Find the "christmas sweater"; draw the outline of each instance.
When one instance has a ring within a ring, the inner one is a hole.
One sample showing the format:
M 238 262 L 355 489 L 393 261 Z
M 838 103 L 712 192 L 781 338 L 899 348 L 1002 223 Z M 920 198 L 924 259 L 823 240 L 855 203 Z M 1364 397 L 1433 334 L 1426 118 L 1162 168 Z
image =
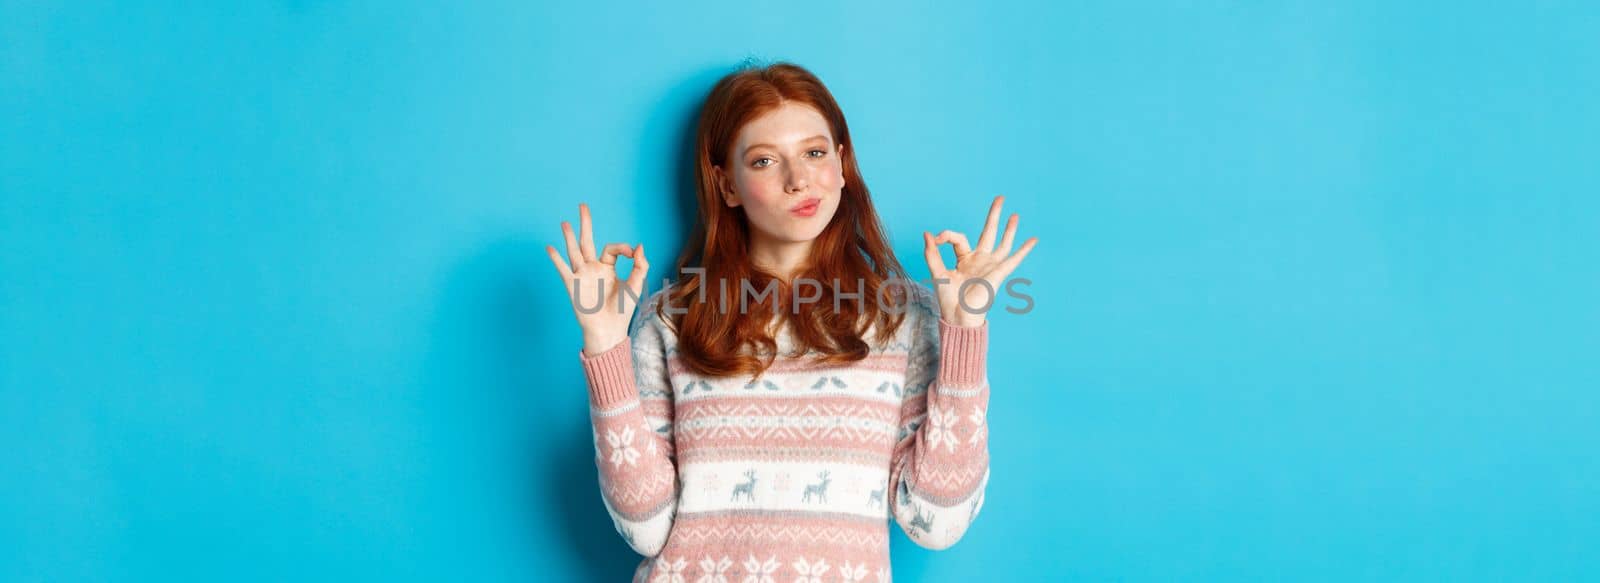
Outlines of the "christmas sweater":
M 667 290 L 657 292 L 641 303 L 626 339 L 602 354 L 578 354 L 587 382 L 600 489 L 604 505 L 621 537 L 644 558 L 634 572 L 634 582 L 881 582 L 891 580 L 888 524 L 893 521 L 916 545 L 935 550 L 948 548 L 962 537 L 981 510 L 989 474 L 986 412 L 989 395 L 986 368 L 988 322 L 976 327 L 954 326 L 940 317 L 931 289 L 909 282 L 910 297 L 903 322 L 890 341 L 874 346 L 866 359 L 845 365 L 818 365 L 790 355 L 794 341 L 786 330 L 775 337 L 779 348 L 773 365 L 758 377 L 705 377 L 688 370 L 678 358 L 675 332 L 654 311 Z M 872 344 L 875 328 L 863 337 Z

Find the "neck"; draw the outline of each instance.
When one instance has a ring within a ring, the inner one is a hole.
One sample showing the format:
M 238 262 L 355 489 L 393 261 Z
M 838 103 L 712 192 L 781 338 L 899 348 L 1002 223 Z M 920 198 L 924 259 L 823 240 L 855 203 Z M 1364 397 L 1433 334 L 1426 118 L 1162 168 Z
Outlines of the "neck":
M 788 283 L 792 283 L 795 275 L 808 259 L 813 241 L 788 242 L 769 239 L 758 234 L 752 240 L 749 253 L 751 261 L 760 268 L 773 274 Z

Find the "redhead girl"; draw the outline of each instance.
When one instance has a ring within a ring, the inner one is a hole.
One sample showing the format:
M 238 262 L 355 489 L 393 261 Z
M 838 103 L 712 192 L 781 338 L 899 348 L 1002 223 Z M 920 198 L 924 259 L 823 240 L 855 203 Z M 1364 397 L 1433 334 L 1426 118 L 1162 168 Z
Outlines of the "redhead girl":
M 994 198 L 975 243 L 960 231 L 923 232 L 930 285 L 909 280 L 893 252 L 858 166 L 844 115 L 820 79 L 798 65 L 781 63 L 729 73 L 710 90 L 700 115 L 696 139 L 698 219 L 677 264 L 679 278 L 664 289 L 645 295 L 649 264 L 643 244 L 595 243 L 589 208 L 580 203 L 578 229 L 561 222 L 566 254 L 546 248 L 567 289 L 584 338 L 577 360 L 585 371 L 602 499 L 620 536 L 644 558 L 634 572 L 634 581 L 890 581 L 889 522 L 925 549 L 947 549 L 964 535 L 980 512 L 989 475 L 988 424 L 987 313 L 997 293 L 1038 241 L 1032 237 L 1013 248 L 1019 216 L 1012 214 L 1001 229 L 1002 197 Z M 955 265 L 947 265 L 939 250 L 946 243 L 954 249 Z M 616 269 L 622 256 L 634 263 L 625 280 Z

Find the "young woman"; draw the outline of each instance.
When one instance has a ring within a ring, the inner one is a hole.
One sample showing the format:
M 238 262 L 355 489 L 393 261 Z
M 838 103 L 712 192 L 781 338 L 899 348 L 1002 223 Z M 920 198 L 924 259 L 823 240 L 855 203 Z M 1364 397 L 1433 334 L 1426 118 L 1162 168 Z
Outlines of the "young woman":
M 1036 244 L 1035 237 L 1012 249 L 1018 217 L 1014 213 L 999 234 L 1002 198 L 995 197 L 975 247 L 959 232 L 922 233 L 933 289 L 908 280 L 891 249 L 855 160 L 844 116 L 824 84 L 802 67 L 782 63 L 732 72 L 713 87 L 700 114 L 697 143 L 698 221 L 678 264 L 680 280 L 645 298 L 648 265 L 642 244 L 594 244 L 589 209 L 579 204 L 579 232 L 562 222 L 568 257 L 546 248 L 565 283 L 584 337 L 579 359 L 587 378 L 602 498 L 620 535 L 645 558 L 634 573 L 634 581 L 887 581 L 890 577 L 888 520 L 892 519 L 917 545 L 940 550 L 957 542 L 980 511 L 989 474 L 987 439 L 987 311 L 1005 280 Z M 946 242 L 954 247 L 956 266 L 947 268 L 938 250 Z M 617 258 L 630 257 L 634 266 L 625 281 L 616 272 Z

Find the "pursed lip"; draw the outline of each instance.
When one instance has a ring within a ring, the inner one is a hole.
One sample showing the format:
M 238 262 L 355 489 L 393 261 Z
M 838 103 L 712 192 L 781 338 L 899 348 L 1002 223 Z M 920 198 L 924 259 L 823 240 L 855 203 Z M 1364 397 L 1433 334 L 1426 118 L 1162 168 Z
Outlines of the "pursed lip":
M 790 209 L 791 212 L 803 211 L 809 207 L 815 207 L 820 206 L 820 198 L 809 198 Z

